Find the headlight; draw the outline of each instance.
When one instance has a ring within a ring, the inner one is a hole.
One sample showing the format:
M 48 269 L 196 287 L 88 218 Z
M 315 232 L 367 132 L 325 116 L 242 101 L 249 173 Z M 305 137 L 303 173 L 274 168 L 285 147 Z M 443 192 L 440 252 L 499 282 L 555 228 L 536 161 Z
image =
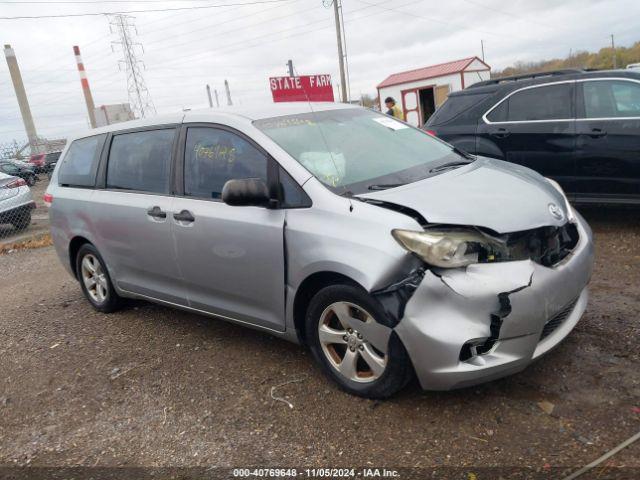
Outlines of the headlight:
M 417 231 L 394 229 L 392 233 L 393 237 L 407 250 L 414 253 L 430 265 L 443 268 L 463 267 L 481 261 L 492 261 L 496 253 L 504 250 L 505 246 L 498 241 L 488 237 L 477 231 L 469 230 L 437 230 Z

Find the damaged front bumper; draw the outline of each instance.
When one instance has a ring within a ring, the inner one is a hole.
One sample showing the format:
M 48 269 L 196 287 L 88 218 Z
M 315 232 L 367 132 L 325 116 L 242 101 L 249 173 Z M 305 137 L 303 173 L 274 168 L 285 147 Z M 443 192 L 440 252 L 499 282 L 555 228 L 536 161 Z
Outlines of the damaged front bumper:
M 586 308 L 588 294 L 587 287 L 593 268 L 594 252 L 591 230 L 581 216 L 576 215 L 579 240 L 573 251 L 558 264 L 550 268 L 529 260 L 508 262 L 475 264 L 463 269 L 435 269 L 427 271 L 406 305 L 401 319 L 394 329 L 409 353 L 421 386 L 429 390 L 445 390 L 463 387 L 502 377 L 522 370 L 532 361 L 550 350 L 563 340 L 577 323 Z

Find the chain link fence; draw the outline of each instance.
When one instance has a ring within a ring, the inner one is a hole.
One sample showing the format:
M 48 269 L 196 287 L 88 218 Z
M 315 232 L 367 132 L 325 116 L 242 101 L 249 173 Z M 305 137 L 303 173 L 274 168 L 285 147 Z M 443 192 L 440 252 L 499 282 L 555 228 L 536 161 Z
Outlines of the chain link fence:
M 14 141 L 0 144 L 0 244 L 8 243 L 25 237 L 24 233 L 33 234 L 47 233 L 48 229 L 48 213 L 44 204 L 43 197 L 52 172 L 64 147 L 65 141 L 40 139 L 34 147 Z M 31 155 L 30 151 L 40 152 Z

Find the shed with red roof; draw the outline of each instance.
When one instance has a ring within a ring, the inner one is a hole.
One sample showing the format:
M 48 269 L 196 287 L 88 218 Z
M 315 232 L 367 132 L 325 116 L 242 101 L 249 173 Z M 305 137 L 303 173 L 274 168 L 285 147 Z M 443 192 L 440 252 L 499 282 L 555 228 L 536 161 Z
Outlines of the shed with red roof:
M 444 102 L 450 92 L 460 90 L 474 83 L 490 79 L 490 66 L 476 56 L 393 74 L 389 76 L 377 86 L 378 96 L 382 110 L 387 111 L 384 102 L 385 98 L 390 97 L 394 98 L 397 104 L 402 110 L 406 121 L 416 126 L 422 126 L 434 112 L 436 108 Z

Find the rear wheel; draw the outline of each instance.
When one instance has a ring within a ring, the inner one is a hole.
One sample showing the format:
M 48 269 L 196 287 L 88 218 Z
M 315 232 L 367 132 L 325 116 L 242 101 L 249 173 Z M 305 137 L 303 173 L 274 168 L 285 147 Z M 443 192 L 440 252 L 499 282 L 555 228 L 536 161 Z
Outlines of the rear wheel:
M 19 231 L 25 230 L 29 226 L 31 222 L 31 211 L 25 211 L 18 214 L 16 219 L 12 221 L 12 224 L 15 229 Z
M 84 244 L 79 249 L 76 260 L 76 269 L 78 278 L 82 289 L 85 296 L 96 310 L 106 313 L 111 313 L 121 308 L 123 304 L 123 299 L 116 293 L 103 260 L 96 248 L 90 244 Z
M 400 390 L 411 379 L 412 369 L 408 355 L 397 335 L 393 334 L 391 322 L 377 301 L 361 288 L 349 285 L 335 285 L 324 288 L 312 298 L 307 312 L 306 329 L 309 346 L 315 358 L 322 366 L 326 374 L 345 390 L 353 394 L 369 398 L 386 398 Z
M 25 180 L 28 186 L 31 187 L 35 185 L 37 178 L 35 174 L 28 174 Z

